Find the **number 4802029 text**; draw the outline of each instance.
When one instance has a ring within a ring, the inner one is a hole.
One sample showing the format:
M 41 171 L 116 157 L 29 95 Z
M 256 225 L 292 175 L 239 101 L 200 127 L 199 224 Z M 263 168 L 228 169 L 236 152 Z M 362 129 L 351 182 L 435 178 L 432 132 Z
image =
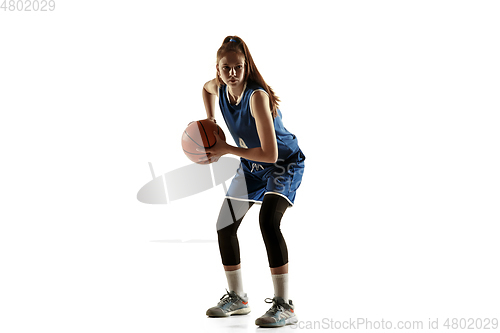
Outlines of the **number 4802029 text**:
M 21 12 L 19 11 L 28 12 L 33 11 L 37 12 L 42 11 L 55 11 L 55 0 L 3 0 L 0 6 L 0 10 L 7 11 L 14 11 Z

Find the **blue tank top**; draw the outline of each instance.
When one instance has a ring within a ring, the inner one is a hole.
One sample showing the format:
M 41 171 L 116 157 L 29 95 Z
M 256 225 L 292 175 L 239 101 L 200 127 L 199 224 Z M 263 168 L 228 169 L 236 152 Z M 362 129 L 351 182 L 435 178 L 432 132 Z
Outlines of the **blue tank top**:
M 235 105 L 231 105 L 228 96 L 226 85 L 222 85 L 219 89 L 219 103 L 222 114 L 228 128 L 234 140 L 238 147 L 249 148 L 261 147 L 256 125 L 255 120 L 251 113 L 250 104 L 250 98 L 256 90 L 261 90 L 265 92 L 265 90 L 249 80 L 239 102 Z M 296 136 L 288 131 L 283 125 L 281 112 L 278 108 L 278 116 L 273 119 L 276 136 L 278 149 L 278 162 L 285 161 L 291 156 L 300 150 Z M 255 162 L 261 164 L 273 164 L 271 163 Z

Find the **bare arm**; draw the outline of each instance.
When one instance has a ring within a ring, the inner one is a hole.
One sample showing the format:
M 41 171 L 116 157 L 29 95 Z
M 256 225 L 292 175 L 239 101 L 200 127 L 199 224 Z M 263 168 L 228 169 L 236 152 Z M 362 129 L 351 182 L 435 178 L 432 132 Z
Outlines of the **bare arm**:
M 229 145 L 217 136 L 217 142 L 215 146 L 205 152 L 209 153 L 208 159 L 218 160 L 219 157 L 229 153 L 242 157 L 246 159 L 266 163 L 276 163 L 278 156 L 278 151 L 276 138 L 273 120 L 269 105 L 269 99 L 266 93 L 257 90 L 253 95 L 250 101 L 253 114 L 255 118 L 258 135 L 261 143 L 261 147 L 251 148 L 242 148 Z
M 204 86 L 202 91 L 202 95 L 208 119 L 215 121 L 215 102 L 217 94 L 217 85 L 214 78 L 213 80 L 206 82 Z
M 278 151 L 276 138 L 273 120 L 269 105 L 269 99 L 267 94 L 262 91 L 256 91 L 253 95 L 250 101 L 251 106 L 255 119 L 258 135 L 261 143 L 261 147 L 251 148 L 250 149 L 230 146 L 229 153 L 251 160 L 269 163 L 275 163 L 278 157 Z

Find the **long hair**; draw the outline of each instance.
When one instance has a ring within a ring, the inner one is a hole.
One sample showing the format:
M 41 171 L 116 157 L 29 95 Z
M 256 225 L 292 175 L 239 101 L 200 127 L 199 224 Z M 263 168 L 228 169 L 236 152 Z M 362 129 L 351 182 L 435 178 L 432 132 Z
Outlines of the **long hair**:
M 246 44 L 242 39 L 237 36 L 227 36 L 220 47 L 217 52 L 217 65 L 226 52 L 230 52 L 232 51 L 238 53 L 243 54 L 245 58 L 245 77 L 244 75 L 245 82 L 252 81 L 260 86 L 268 93 L 270 101 L 269 104 L 273 118 L 275 118 L 278 114 L 278 106 L 280 99 L 275 94 L 271 87 L 267 85 L 257 68 Z M 217 74 L 216 79 L 218 87 L 225 85 Z

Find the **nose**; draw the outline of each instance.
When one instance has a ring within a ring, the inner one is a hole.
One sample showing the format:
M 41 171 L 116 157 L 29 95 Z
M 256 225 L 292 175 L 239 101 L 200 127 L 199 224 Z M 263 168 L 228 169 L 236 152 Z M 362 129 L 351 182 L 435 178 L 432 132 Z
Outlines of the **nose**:
M 236 69 L 235 68 L 231 68 L 229 74 L 231 76 L 236 76 Z

